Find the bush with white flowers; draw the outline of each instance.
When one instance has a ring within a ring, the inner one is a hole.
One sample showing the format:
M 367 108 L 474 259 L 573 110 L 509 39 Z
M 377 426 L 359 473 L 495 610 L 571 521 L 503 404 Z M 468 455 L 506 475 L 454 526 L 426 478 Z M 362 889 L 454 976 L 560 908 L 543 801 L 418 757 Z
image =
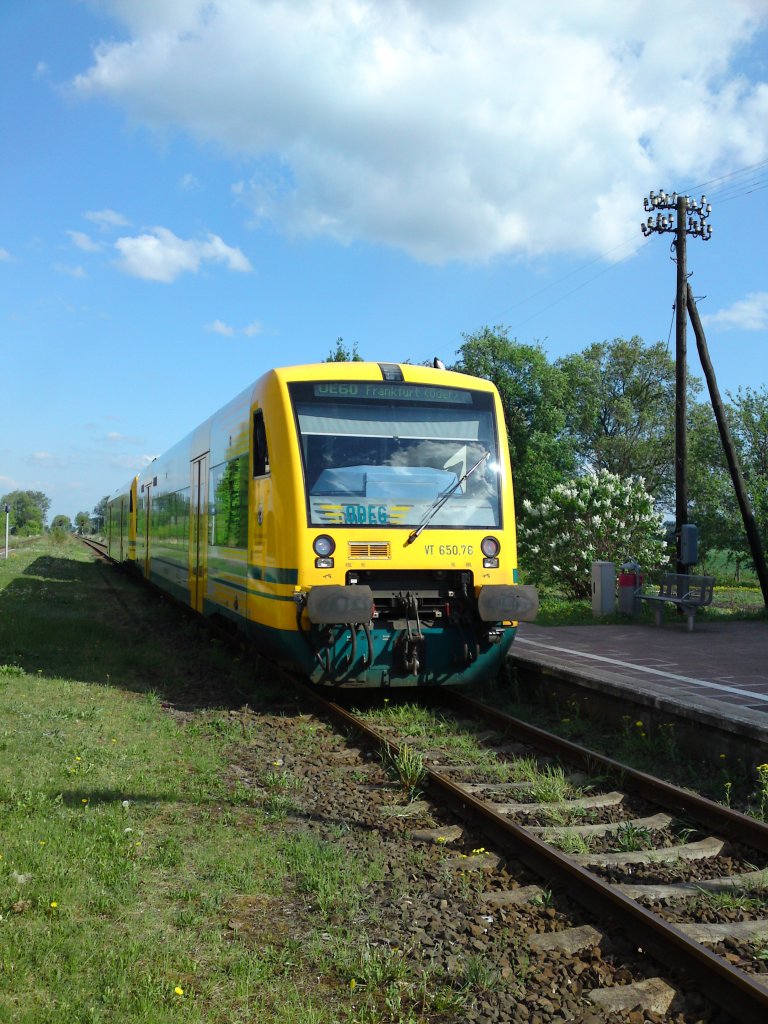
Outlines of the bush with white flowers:
M 518 525 L 520 565 L 527 579 L 535 583 L 553 586 L 573 598 L 589 598 L 591 594 L 591 566 L 593 561 L 613 561 L 617 567 L 630 560 L 635 561 L 647 572 L 659 569 L 666 562 L 666 547 L 663 537 L 662 516 L 654 510 L 653 501 L 640 478 L 623 479 L 604 470 L 575 478 L 554 488 L 549 496 L 536 507 L 527 501 L 523 501 L 523 514 Z

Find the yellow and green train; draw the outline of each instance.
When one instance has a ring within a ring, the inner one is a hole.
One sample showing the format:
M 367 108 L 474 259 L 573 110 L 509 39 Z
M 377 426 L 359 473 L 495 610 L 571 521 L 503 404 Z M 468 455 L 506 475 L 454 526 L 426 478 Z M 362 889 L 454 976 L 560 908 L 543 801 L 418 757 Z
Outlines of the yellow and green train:
M 107 521 L 109 553 L 115 560 L 132 564 L 144 577 L 203 615 L 225 617 L 254 639 L 265 655 L 321 683 L 339 686 L 439 685 L 471 682 L 494 673 L 502 663 L 519 621 L 536 615 L 535 589 L 518 585 L 512 477 L 500 397 L 491 382 L 448 371 L 407 364 L 348 362 L 287 367 L 271 370 L 109 498 Z

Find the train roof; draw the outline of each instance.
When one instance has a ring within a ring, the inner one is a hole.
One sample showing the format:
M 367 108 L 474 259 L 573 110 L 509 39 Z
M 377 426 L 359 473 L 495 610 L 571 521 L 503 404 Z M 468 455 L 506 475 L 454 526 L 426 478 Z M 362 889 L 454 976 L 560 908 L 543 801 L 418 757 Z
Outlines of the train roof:
M 489 380 L 454 371 L 417 364 L 352 361 L 348 362 L 325 362 L 314 364 L 306 364 L 277 368 L 265 375 L 275 374 L 284 383 L 305 380 L 324 380 L 343 379 L 395 383 L 404 382 L 467 388 L 486 391 L 495 391 L 495 386 Z

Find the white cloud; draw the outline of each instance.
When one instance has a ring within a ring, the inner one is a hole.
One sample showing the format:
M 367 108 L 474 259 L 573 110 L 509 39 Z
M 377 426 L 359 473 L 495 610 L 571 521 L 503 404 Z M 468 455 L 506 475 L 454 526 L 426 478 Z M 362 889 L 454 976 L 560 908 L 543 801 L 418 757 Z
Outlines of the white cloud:
M 49 461 L 55 458 L 53 454 L 49 452 L 45 451 L 39 451 L 31 453 L 31 459 L 34 461 L 44 462 Z
M 88 274 L 82 266 L 78 265 L 69 265 L 58 262 L 54 264 L 54 269 L 57 273 L 61 273 L 75 278 L 82 279 L 87 278 Z
M 201 184 L 198 178 L 193 173 L 185 173 L 179 181 L 179 188 L 185 192 L 192 192 L 197 191 L 201 188 Z
M 740 329 L 746 331 L 762 331 L 768 329 L 768 292 L 754 292 L 746 295 L 744 299 L 738 301 L 731 306 L 711 314 L 701 316 L 704 325 L 718 327 L 724 330 L 733 329 Z
M 205 325 L 205 330 L 228 337 L 234 336 L 236 334 L 241 334 L 247 337 L 253 337 L 263 332 L 263 325 L 258 321 L 254 321 L 242 328 L 236 328 L 218 319 Z
M 103 248 L 102 244 L 94 240 L 88 235 L 79 231 L 66 231 L 75 246 L 83 251 L 92 252 L 98 252 Z
M 103 0 L 127 24 L 129 40 L 99 45 L 92 67 L 75 79 L 74 88 L 81 96 L 109 96 L 124 107 L 134 120 L 165 133 L 174 126 L 231 154 L 252 159 L 256 169 L 233 189 L 255 212 L 288 230 L 330 236 L 344 242 L 360 239 L 401 247 L 421 259 L 486 258 L 505 252 L 592 251 L 603 253 L 631 238 L 639 245 L 639 200 L 651 188 L 680 189 L 768 157 L 768 83 L 751 83 L 740 70 L 745 48 L 768 21 L 765 0 L 652 0 L 621 5 L 612 0 L 549 0 L 545 7 L 490 0 L 471 5 L 450 0 L 304 0 L 217 0 Z
M 170 283 L 183 273 L 197 273 L 204 262 L 224 263 L 230 270 L 245 272 L 252 270 L 250 262 L 240 249 L 228 246 L 218 235 L 209 234 L 206 241 L 180 239 L 166 227 L 154 227 L 150 232 L 134 237 L 121 237 L 114 244 L 121 256 L 116 265 L 126 273 L 148 280 Z
M 98 211 L 88 211 L 84 214 L 85 218 L 96 224 L 102 229 L 116 228 L 128 226 L 131 222 L 121 214 L 110 209 L 105 209 Z
M 225 336 L 233 336 L 236 329 L 217 319 L 205 326 L 206 330 Z
M 0 248 L 0 262 L 12 262 L 12 257 L 9 251 L 3 248 Z

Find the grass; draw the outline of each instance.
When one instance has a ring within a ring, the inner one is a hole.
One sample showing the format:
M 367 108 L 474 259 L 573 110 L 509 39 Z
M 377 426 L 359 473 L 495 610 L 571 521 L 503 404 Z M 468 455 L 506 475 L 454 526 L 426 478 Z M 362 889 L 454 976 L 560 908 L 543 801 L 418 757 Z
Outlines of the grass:
M 254 672 L 154 595 L 105 569 L 75 542 L 48 539 L 25 546 L 0 565 L 0 1024 L 147 1024 L 263 1021 L 273 1024 L 433 1019 L 434 1006 L 459 998 L 440 978 L 422 998 L 423 976 L 411 959 L 369 952 L 361 935 L 370 886 L 382 876 L 382 865 L 310 830 L 288 829 L 280 822 L 301 798 L 301 781 L 274 763 L 255 770 L 252 786 L 226 781 L 233 750 L 250 742 L 250 731 L 210 694 L 203 708 L 188 679 L 218 679 L 222 694 L 254 700 Z M 360 981 L 351 992 L 351 963 Z M 304 740 L 309 749 L 315 738 L 308 726 Z M 184 714 L 172 714 L 168 705 L 185 706 Z
M 631 621 L 640 624 L 654 624 L 654 611 L 645 602 L 639 615 L 631 617 L 619 614 L 597 617 L 593 616 L 591 602 L 587 599 L 574 599 L 566 597 L 561 593 L 545 588 L 540 588 L 540 609 L 535 623 L 544 626 L 603 625 L 626 624 Z M 712 605 L 697 612 L 697 619 L 702 621 L 723 619 L 748 621 L 766 619 L 766 611 L 760 588 L 756 585 L 742 585 L 726 580 L 720 585 L 715 585 Z M 653 593 L 653 588 L 650 583 L 646 589 Z

